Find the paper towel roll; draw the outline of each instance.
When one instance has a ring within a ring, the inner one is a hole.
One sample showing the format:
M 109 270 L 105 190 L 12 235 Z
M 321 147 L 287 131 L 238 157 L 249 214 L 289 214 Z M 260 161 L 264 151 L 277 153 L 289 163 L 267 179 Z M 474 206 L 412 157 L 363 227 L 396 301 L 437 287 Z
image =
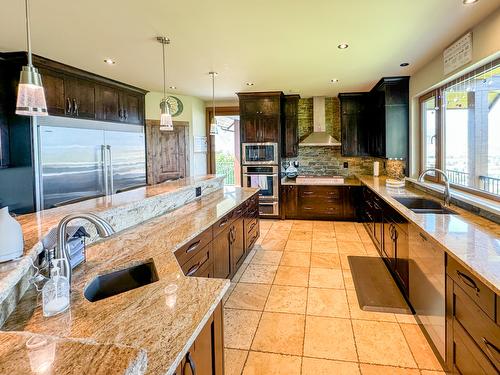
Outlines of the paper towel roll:
M 379 175 L 379 162 L 374 162 L 373 169 L 373 175 L 376 177 L 380 176 Z

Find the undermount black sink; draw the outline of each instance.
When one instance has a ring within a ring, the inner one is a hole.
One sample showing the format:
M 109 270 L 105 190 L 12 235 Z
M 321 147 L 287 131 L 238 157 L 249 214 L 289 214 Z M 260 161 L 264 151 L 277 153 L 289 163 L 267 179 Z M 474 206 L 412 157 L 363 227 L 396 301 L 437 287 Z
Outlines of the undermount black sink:
M 150 284 L 159 280 L 153 260 L 146 263 L 135 266 L 96 277 L 85 289 L 84 294 L 85 298 L 90 302 L 94 302 L 116 295 Z
M 452 210 L 433 200 L 423 198 L 411 197 L 392 197 L 397 201 L 414 212 L 418 214 L 458 214 Z

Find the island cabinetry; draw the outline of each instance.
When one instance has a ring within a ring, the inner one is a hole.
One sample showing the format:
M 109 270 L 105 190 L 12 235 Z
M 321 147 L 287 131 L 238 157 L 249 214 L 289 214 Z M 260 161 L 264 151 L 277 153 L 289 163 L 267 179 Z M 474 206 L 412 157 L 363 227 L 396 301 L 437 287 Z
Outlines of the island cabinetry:
M 224 375 L 223 339 L 223 321 L 221 304 L 219 304 L 212 315 L 207 322 L 191 347 L 176 370 L 175 375 Z

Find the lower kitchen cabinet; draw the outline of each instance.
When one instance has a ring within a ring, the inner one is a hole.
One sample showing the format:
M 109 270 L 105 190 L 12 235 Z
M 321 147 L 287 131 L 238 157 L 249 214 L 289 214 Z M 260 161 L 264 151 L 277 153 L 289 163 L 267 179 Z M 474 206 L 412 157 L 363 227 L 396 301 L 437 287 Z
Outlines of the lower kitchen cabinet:
M 178 367 L 174 375 L 224 375 L 223 331 L 223 320 L 221 303 L 215 310 Z
M 244 220 L 242 216 L 233 223 L 232 228 L 233 233 L 230 252 L 231 256 L 231 270 L 237 270 L 242 263 L 245 257 L 245 247 L 244 238 L 245 240 L 244 231 Z
M 214 254 L 214 277 L 219 278 L 228 278 L 230 274 L 230 256 L 231 244 L 233 232 L 232 231 L 232 227 L 228 227 L 225 229 L 214 238 L 212 243 Z
M 289 219 L 313 219 L 336 220 L 354 220 L 356 217 L 356 200 L 352 197 L 358 193 L 360 188 L 348 186 L 328 186 L 306 185 L 284 185 L 281 187 L 282 207 L 282 218 Z

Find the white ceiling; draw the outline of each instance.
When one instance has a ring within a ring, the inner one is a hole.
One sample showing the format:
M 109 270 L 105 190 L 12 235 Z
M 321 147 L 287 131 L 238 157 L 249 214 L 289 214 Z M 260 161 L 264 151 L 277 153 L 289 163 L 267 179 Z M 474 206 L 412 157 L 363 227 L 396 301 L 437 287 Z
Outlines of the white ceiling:
M 218 99 L 231 100 L 238 91 L 282 90 L 286 93 L 293 91 L 305 96 L 320 95 L 335 95 L 339 92 L 368 90 L 381 76 L 410 75 L 464 32 L 499 7 L 499 0 L 481 0 L 475 5 L 463 6 L 461 0 L 179 0 L 83 0 L 31 0 L 34 53 L 152 91 L 162 91 L 161 46 L 154 38 L 158 35 L 166 35 L 173 41 L 168 48 L 168 85 L 178 86 L 174 92 L 209 99 L 211 95 L 210 70 L 217 70 L 216 95 Z M 24 0 L 0 0 L 0 51 L 25 50 Z M 115 59 L 117 65 L 107 66 L 102 60 L 108 57 Z M 337 45 L 343 42 L 349 43 L 349 49 L 339 50 Z M 399 68 L 400 62 L 410 62 L 409 68 Z M 333 78 L 340 79 L 336 85 L 328 82 Z M 256 83 L 252 88 L 245 85 L 248 81 Z

